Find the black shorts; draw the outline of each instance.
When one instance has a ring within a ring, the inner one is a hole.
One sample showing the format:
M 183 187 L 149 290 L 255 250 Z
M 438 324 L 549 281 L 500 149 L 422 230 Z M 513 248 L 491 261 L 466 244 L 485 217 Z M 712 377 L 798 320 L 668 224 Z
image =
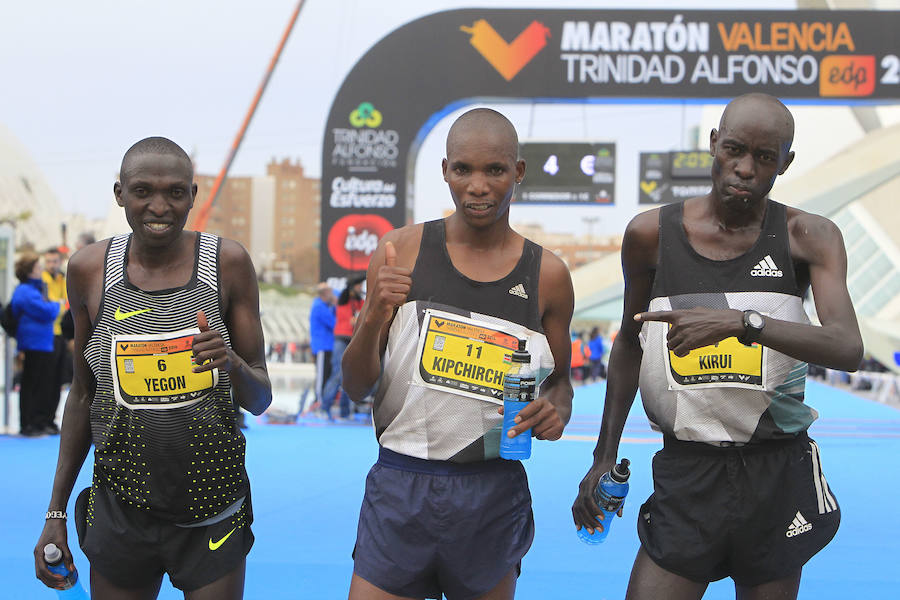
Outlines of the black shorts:
M 500 459 L 476 463 L 461 464 L 412 458 L 381 448 L 378 461 L 368 473 L 354 552 L 354 573 L 390 594 L 408 597 L 440 598 L 441 592 L 450 600 L 475 598 L 494 588 L 511 569 L 518 568 L 534 538 L 534 523 L 526 474 L 520 462 Z
M 665 447 L 653 457 L 654 492 L 641 508 L 638 518 L 638 533 L 644 550 L 662 568 L 695 581 L 708 582 L 730 577 L 741 586 L 753 586 L 786 577 L 795 572 L 834 537 L 840 523 L 840 509 L 823 475 L 817 444 L 804 433 L 796 439 L 720 449 L 707 444 L 665 439 Z
M 167 572 L 174 587 L 187 591 L 193 591 L 219 579 L 235 569 L 243 561 L 253 544 L 254 538 L 250 526 L 252 522 L 252 508 L 249 494 L 235 514 L 211 525 L 195 527 L 182 527 L 156 518 L 143 511 L 123 505 L 108 488 L 96 485 L 81 491 L 75 503 L 76 528 L 80 545 L 92 567 L 117 586 L 124 588 L 139 588 L 150 584 Z

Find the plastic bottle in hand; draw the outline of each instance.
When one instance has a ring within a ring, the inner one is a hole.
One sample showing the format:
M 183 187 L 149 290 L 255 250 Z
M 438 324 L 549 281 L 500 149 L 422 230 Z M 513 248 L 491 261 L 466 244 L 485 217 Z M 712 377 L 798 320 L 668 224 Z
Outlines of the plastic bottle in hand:
M 44 558 L 48 568 L 52 572 L 61 575 L 65 578 L 64 589 L 55 589 L 59 598 L 63 598 L 67 600 L 89 600 L 89 597 L 79 581 L 77 568 L 70 572 L 64 564 L 62 552 L 55 544 L 50 543 L 44 546 Z
M 589 533 L 587 528 L 583 527 L 577 531 L 579 538 L 587 544 L 595 545 L 603 542 L 608 534 L 614 517 L 622 506 L 629 489 L 628 479 L 630 475 L 629 467 L 630 462 L 627 458 L 623 458 L 618 465 L 614 466 L 609 472 L 603 474 L 594 493 L 594 500 L 603 512 L 602 529 L 595 527 L 593 535 Z
M 503 392 L 504 412 L 499 454 L 501 458 L 512 460 L 528 459 L 531 454 L 531 429 L 520 431 L 514 438 L 509 438 L 507 434 L 510 428 L 516 425 L 514 420 L 519 411 L 536 397 L 535 373 L 530 364 L 531 356 L 526 350 L 526 340 L 520 339 L 518 343 L 518 348 L 512 355 L 512 363 L 504 378 L 504 388 Z

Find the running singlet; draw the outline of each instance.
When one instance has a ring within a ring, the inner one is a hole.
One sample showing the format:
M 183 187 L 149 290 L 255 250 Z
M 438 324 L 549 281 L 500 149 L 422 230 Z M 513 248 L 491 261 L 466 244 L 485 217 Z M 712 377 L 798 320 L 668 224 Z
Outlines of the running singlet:
M 236 423 L 236 406 L 231 397 L 229 376 L 224 372 L 192 373 L 192 341 L 197 329 L 197 311 L 203 309 L 211 329 L 219 331 L 227 344 L 231 343 L 220 309 L 218 252 L 221 240 L 215 236 L 201 232 L 197 237 L 193 276 L 184 287 L 149 292 L 139 289 L 128 281 L 126 270 L 131 233 L 113 238 L 107 250 L 103 292 L 94 330 L 86 345 L 85 357 L 96 379 L 96 392 L 89 412 L 95 449 L 94 484 L 104 486 L 129 505 L 146 510 L 161 519 L 180 524 L 198 523 L 215 518 L 247 495 L 249 486 L 244 464 L 245 440 Z
M 646 322 L 641 333 L 643 356 L 640 373 L 640 391 L 645 411 L 654 428 L 682 440 L 718 444 L 722 442 L 744 443 L 792 437 L 806 430 L 818 416 L 816 411 L 803 402 L 807 364 L 756 343 L 747 347 L 732 337 L 713 345 L 693 350 L 685 357 L 677 357 L 667 349 L 666 340 L 669 324 L 661 322 Z M 740 257 L 719 262 L 702 256 L 691 247 L 682 225 L 683 203 L 666 205 L 660 209 L 659 257 L 648 311 L 663 311 L 701 307 L 744 310 L 752 309 L 775 319 L 809 324 L 801 299 L 808 286 L 808 273 L 796 273 L 790 251 L 785 206 L 769 199 L 760 235 L 753 247 Z
M 538 301 L 538 287 L 542 248 L 526 239 L 520 260 L 509 274 L 495 282 L 477 282 L 466 277 L 455 269 L 446 250 L 444 220 L 425 222 L 419 253 L 412 274 L 412 286 L 406 302 L 398 311 L 390 328 L 382 375 L 376 392 L 373 412 L 376 435 L 380 445 L 395 452 L 418 458 L 450 461 L 463 463 L 498 458 L 502 418 L 496 411 L 502 400 L 502 380 L 519 337 L 525 339 L 540 381 L 550 373 L 555 365 L 542 329 Z

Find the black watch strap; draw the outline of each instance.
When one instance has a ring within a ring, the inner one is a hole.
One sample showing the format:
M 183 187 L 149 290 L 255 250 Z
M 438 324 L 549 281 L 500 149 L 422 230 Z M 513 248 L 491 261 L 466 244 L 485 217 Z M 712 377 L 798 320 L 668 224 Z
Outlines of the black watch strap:
M 744 332 L 737 340 L 744 345 L 750 345 L 759 341 L 765 322 L 763 317 L 759 312 L 752 310 L 744 310 L 743 317 Z

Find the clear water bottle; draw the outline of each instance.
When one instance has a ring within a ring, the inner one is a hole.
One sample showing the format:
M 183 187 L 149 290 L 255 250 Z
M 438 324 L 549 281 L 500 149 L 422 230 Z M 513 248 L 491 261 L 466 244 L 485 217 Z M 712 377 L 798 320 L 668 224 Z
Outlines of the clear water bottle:
M 624 458 L 608 472 L 602 475 L 594 492 L 594 500 L 603 512 L 603 520 L 599 522 L 602 526 L 602 530 L 595 526 L 593 535 L 589 533 L 587 528 L 583 527 L 577 531 L 579 538 L 585 543 L 593 545 L 602 543 L 608 534 L 611 526 L 613 517 L 617 514 L 624 502 L 629 489 L 628 479 L 630 475 L 629 467 L 630 461 Z
M 67 600 L 90 600 L 87 593 L 79 581 L 77 569 L 74 569 L 70 572 L 64 564 L 62 552 L 55 544 L 50 543 L 44 546 L 44 558 L 48 568 L 52 572 L 63 576 L 65 580 L 64 589 L 55 589 L 59 598 Z
M 503 392 L 504 412 L 499 454 L 501 458 L 512 460 L 528 459 L 531 454 L 531 428 L 522 431 L 512 438 L 507 436 L 508 431 L 516 425 L 514 420 L 519 411 L 536 398 L 536 387 L 535 372 L 530 365 L 531 356 L 526 350 L 526 340 L 520 339 L 518 343 L 518 348 L 512 355 L 511 365 L 504 377 L 504 388 Z

